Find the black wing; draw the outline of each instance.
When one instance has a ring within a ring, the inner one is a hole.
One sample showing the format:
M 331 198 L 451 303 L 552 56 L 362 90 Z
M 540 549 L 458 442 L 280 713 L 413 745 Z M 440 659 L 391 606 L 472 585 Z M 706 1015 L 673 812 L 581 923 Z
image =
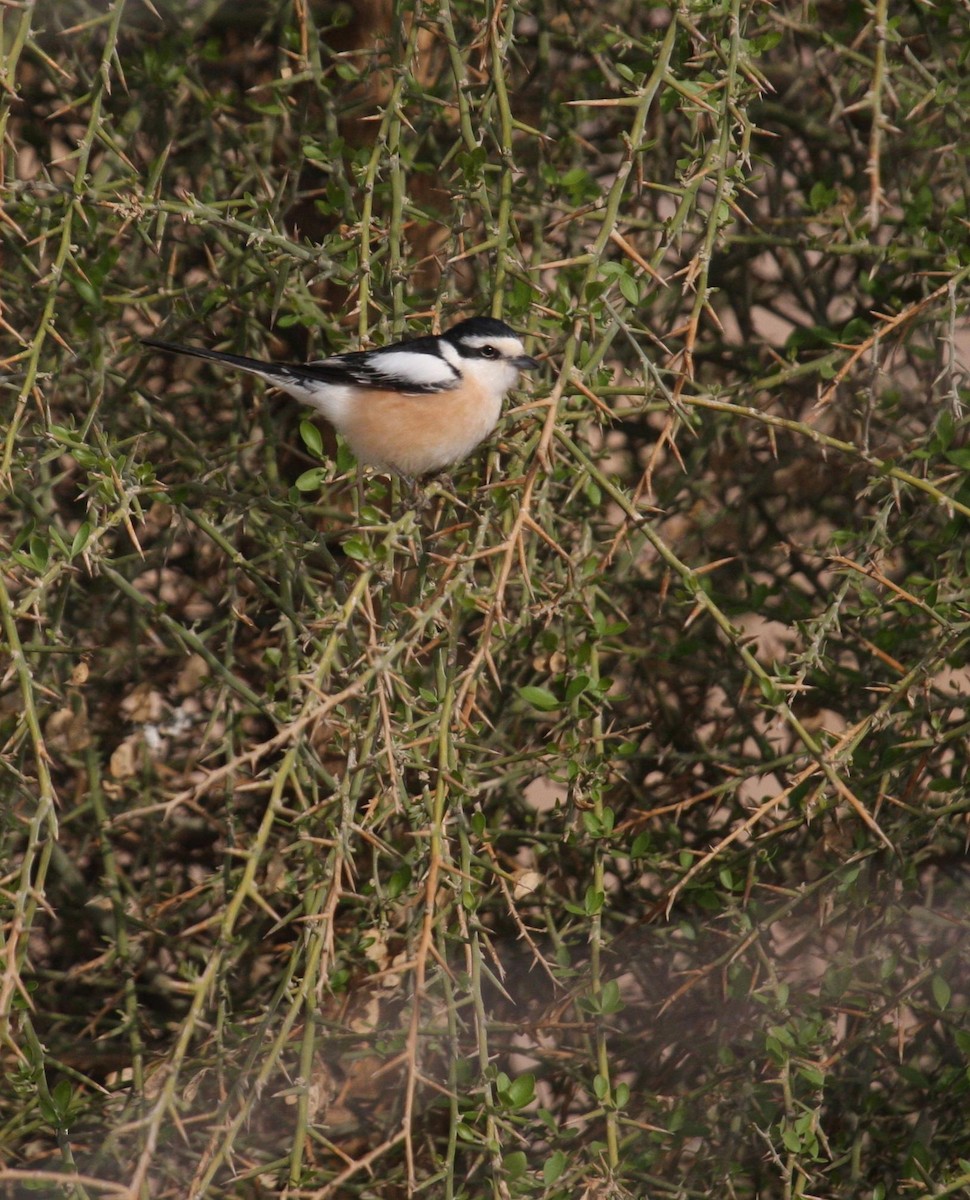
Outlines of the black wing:
M 143 344 L 166 352 L 191 356 L 228 365 L 264 378 L 279 385 L 296 384 L 311 387 L 315 383 L 334 386 L 344 385 L 377 388 L 414 394 L 431 394 L 457 387 L 461 376 L 438 351 L 438 338 L 424 337 L 371 351 L 357 351 L 303 364 L 270 362 L 233 354 L 186 346 L 153 339 L 142 339 Z

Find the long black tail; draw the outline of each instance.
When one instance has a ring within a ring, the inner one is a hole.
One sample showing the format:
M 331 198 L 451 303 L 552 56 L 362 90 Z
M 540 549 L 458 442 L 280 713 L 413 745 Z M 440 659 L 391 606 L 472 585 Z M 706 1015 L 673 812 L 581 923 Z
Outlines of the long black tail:
M 241 370 L 258 375 L 271 380 L 292 380 L 296 368 L 279 365 L 253 358 L 181 345 L 153 339 L 144 338 L 141 344 L 170 353 L 196 357 L 202 359 L 223 363 Z

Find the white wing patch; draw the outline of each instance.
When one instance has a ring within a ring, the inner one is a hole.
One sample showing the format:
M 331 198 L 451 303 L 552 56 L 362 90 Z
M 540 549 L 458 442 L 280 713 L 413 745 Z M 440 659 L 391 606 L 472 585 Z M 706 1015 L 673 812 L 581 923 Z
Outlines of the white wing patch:
M 450 388 L 458 383 L 457 371 L 446 361 L 433 354 L 415 353 L 403 350 L 375 354 L 367 365 L 376 385 L 383 377 L 397 389 L 405 390 L 410 382 L 417 388 Z

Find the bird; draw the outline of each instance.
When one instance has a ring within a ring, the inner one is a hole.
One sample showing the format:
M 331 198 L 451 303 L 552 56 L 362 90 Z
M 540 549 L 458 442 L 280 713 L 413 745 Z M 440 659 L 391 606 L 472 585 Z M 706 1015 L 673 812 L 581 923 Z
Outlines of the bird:
M 520 372 L 538 368 L 537 360 L 526 354 L 520 335 L 502 320 L 482 315 L 465 319 L 439 335 L 420 336 L 371 350 L 349 352 L 303 364 L 277 363 L 148 338 L 142 344 L 161 351 L 202 358 L 255 375 L 320 411 L 346 440 L 359 463 L 412 480 L 448 468 L 468 456 L 496 427 L 506 394 L 517 384 Z

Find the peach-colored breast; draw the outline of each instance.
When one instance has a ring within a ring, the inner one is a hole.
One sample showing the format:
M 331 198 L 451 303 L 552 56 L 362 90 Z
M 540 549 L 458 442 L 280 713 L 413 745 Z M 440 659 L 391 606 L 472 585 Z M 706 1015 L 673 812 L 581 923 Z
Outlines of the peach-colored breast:
M 379 468 L 392 469 L 409 476 L 416 476 L 448 466 L 464 457 L 489 434 L 496 424 L 501 411 L 502 397 L 489 397 L 478 387 L 465 381 L 460 388 L 428 395 L 408 395 L 389 391 L 369 392 L 353 397 L 337 425 L 359 461 Z

